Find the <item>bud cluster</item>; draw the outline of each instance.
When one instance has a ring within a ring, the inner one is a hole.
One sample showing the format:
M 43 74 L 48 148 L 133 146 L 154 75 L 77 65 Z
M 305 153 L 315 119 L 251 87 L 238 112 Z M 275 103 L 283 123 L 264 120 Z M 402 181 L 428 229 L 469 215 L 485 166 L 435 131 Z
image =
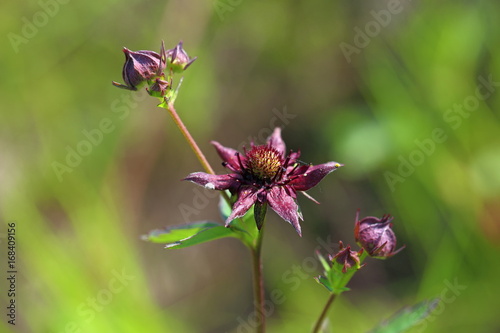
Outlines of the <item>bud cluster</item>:
M 317 282 L 321 284 L 325 287 L 332 293 L 337 295 L 345 291 L 349 290 L 346 286 L 350 279 L 358 269 L 364 266 L 363 261 L 366 256 L 370 256 L 379 259 L 385 259 L 394 255 L 403 249 L 404 246 L 396 251 L 396 237 L 392 229 L 392 217 L 385 215 L 381 218 L 372 217 L 370 216 L 359 220 L 359 209 L 356 214 L 354 234 L 356 242 L 362 247 L 359 251 L 352 251 L 350 246 L 344 246 L 343 242 L 339 240 L 339 250 L 335 255 L 330 254 L 327 261 L 319 252 L 318 256 L 324 268 L 324 274 L 315 278 Z
M 122 49 L 125 55 L 125 63 L 122 71 L 122 75 L 125 85 L 114 81 L 111 84 L 119 88 L 135 91 L 145 83 L 148 87 L 146 89 L 151 96 L 163 98 L 171 98 L 174 93 L 172 89 L 172 78 L 174 73 L 180 73 L 187 69 L 196 59 L 196 57 L 191 59 L 182 47 L 182 42 L 180 42 L 172 49 L 166 51 L 162 40 L 161 50 L 159 54 L 153 51 L 146 50 L 132 51 L 126 48 Z M 164 70 L 168 69 L 166 76 Z

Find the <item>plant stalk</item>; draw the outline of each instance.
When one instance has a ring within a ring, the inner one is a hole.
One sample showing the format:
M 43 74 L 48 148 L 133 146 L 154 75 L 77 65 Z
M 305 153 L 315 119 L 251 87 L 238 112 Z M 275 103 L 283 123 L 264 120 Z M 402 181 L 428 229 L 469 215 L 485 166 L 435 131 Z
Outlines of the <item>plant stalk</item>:
M 174 121 L 177 126 L 183 135 L 190 146 L 203 167 L 207 173 L 212 174 L 216 174 L 212 168 L 204 155 L 186 127 L 177 113 L 175 109 L 173 104 L 169 102 L 167 109 Z
M 255 312 L 257 318 L 257 322 L 256 333 L 265 333 L 265 323 L 266 317 L 264 311 L 264 292 L 263 271 L 263 267 L 261 254 L 262 242 L 264 226 L 262 226 L 259 232 L 255 245 L 251 250 L 252 251 L 253 267 L 254 300 Z
M 335 293 L 331 293 L 329 298 L 322 311 L 318 320 L 317 320 L 312 332 L 315 333 L 319 333 L 322 326 L 324 320 L 328 311 L 336 296 L 336 294 Z
M 167 105 L 168 107 L 166 108 L 169 113 L 180 131 L 183 135 L 195 154 L 205 171 L 210 174 L 215 174 L 215 173 L 205 156 L 195 141 L 177 113 L 174 106 L 172 102 L 168 102 Z M 221 194 L 225 201 L 231 206 L 230 198 L 228 196 L 223 190 Z

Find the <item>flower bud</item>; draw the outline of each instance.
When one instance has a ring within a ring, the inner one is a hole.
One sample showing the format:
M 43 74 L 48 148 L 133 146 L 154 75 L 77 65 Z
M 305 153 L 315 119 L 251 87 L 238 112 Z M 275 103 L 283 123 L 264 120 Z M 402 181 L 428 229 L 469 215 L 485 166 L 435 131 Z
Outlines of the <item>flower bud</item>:
M 342 265 L 342 273 L 346 273 L 349 269 L 354 267 L 357 270 L 361 268 L 360 256 L 364 250 L 362 249 L 358 252 L 351 251 L 351 247 L 349 245 L 344 248 L 343 242 L 339 240 L 339 252 L 333 256 L 330 254 L 329 259 L 335 264 L 336 263 Z
M 136 91 L 138 87 L 144 82 L 152 81 L 156 77 L 160 76 L 165 68 L 165 64 L 161 55 L 153 51 L 145 50 L 141 50 L 135 52 L 125 48 L 123 50 L 126 60 L 122 71 L 122 75 L 125 85 L 113 81 L 113 85 L 124 89 Z M 165 52 L 163 46 L 162 47 L 162 56 Z
M 172 49 L 166 51 L 166 55 L 167 65 L 170 70 L 175 73 L 180 73 L 187 69 L 197 58 L 197 57 L 190 59 L 186 51 L 182 47 L 183 42 L 181 41 Z
M 151 96 L 158 97 L 164 97 L 166 94 L 171 85 L 168 81 L 163 80 L 157 77 L 154 82 L 150 87 L 146 89 Z
M 383 259 L 390 257 L 396 254 L 406 246 L 404 246 L 397 250 L 396 250 L 396 236 L 392 229 L 392 224 L 391 222 L 393 218 L 389 215 L 384 215 L 381 219 L 369 216 L 359 220 L 359 210 L 357 211 L 354 233 L 356 242 L 371 256 L 376 258 Z

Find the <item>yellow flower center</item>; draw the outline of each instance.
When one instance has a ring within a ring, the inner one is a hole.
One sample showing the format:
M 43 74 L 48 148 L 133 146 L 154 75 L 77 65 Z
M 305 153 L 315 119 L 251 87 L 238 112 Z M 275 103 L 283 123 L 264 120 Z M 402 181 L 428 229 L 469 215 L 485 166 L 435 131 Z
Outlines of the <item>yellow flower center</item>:
M 252 174 L 257 178 L 264 180 L 272 180 L 281 169 L 283 164 L 281 153 L 275 149 L 271 147 L 267 146 L 254 146 L 247 154 L 248 164 L 247 166 Z

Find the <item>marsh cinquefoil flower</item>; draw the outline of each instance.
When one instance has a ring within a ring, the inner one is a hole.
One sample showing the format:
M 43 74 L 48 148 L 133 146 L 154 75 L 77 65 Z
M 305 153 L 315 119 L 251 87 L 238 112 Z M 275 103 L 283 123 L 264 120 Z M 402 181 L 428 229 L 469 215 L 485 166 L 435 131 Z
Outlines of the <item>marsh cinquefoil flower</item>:
M 392 229 L 392 222 L 393 218 L 389 215 L 385 215 L 380 218 L 370 216 L 359 220 L 359 210 L 357 211 L 354 233 L 356 242 L 367 251 L 370 256 L 380 259 L 385 259 L 394 255 L 401 251 L 406 246 L 402 246 L 400 249 L 396 250 L 396 237 L 394 232 Z
M 232 212 L 226 221 L 226 227 L 233 220 L 242 216 L 255 204 L 266 207 L 267 204 L 282 218 L 293 226 L 301 237 L 301 228 L 299 222 L 303 218 L 296 201 L 296 192 L 303 192 L 310 200 L 316 201 L 304 192 L 317 185 L 326 175 L 343 165 L 336 162 L 330 162 L 314 166 L 304 164 L 298 161 L 301 152 L 290 152 L 287 156 L 285 144 L 281 136 L 281 129 L 277 127 L 264 145 L 257 145 L 251 144 L 250 150 L 241 153 L 233 149 L 225 147 L 217 142 L 212 142 L 223 161 L 223 165 L 232 172 L 224 175 L 214 175 L 201 172 L 192 173 L 184 179 L 190 181 L 209 189 L 218 190 L 228 190 L 233 194 L 237 194 L 237 199 L 232 208 Z

